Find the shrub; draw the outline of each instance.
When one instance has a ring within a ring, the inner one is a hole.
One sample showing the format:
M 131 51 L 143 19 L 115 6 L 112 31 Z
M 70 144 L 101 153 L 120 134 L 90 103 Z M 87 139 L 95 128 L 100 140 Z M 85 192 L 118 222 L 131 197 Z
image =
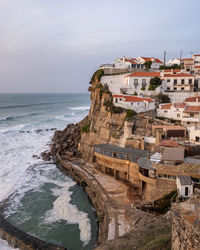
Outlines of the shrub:
M 142 87 L 141 90 L 145 90 L 145 87 Z
M 135 91 L 133 95 L 136 96 L 138 96 L 138 93 Z
M 170 103 L 170 99 L 169 96 L 161 93 L 156 97 L 158 98 L 158 102 L 161 103 Z
M 155 90 L 157 86 L 153 85 L 150 85 L 149 88 L 149 90 L 154 91 Z
M 88 121 L 82 128 L 82 132 L 85 133 L 89 133 L 90 131 L 90 122 Z
M 126 118 L 131 118 L 136 115 L 138 114 L 133 110 L 128 109 L 126 112 Z
M 101 79 L 101 78 L 104 74 L 104 73 L 103 69 L 100 69 L 96 71 L 91 78 L 90 84 L 91 83 L 93 83 L 96 79 L 99 83 Z
M 150 69 L 152 64 L 152 61 L 147 61 L 143 64 L 145 65 L 146 69 Z
M 158 77 L 157 76 L 150 79 L 150 85 L 155 85 L 156 87 L 161 85 L 162 84 L 162 80 Z

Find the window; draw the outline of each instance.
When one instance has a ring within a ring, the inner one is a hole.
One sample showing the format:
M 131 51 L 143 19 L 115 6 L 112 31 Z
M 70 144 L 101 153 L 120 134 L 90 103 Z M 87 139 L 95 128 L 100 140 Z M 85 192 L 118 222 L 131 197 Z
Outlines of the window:
M 181 87 L 181 90 L 184 90 L 184 87 Z
M 170 90 L 170 87 L 167 87 L 167 90 Z
M 170 82 L 170 79 L 167 79 L 167 82 Z
M 194 117 L 194 114 L 192 113 L 191 112 L 190 117 Z
M 189 84 L 192 84 L 192 79 L 189 79 Z
M 174 82 L 174 84 L 177 84 L 177 79 L 175 79 Z
M 146 86 L 146 79 L 142 79 L 142 88 L 145 88 Z
M 196 142 L 200 142 L 200 137 L 197 137 L 196 135 L 196 140 L 195 138 Z
M 168 111 L 169 110 L 164 110 L 164 113 L 167 113 Z
M 174 86 L 174 90 L 177 90 L 176 86 L 175 88 Z
M 185 196 L 188 196 L 189 190 L 189 188 L 187 187 L 185 187 Z
M 183 79 L 181 79 L 181 84 L 184 84 L 185 82 L 185 80 Z
M 180 114 L 177 114 L 177 117 L 180 117 Z
M 188 126 L 190 123 L 191 122 L 187 122 Z
M 137 88 L 138 84 L 138 79 L 134 79 L 134 87 Z
M 133 103 L 130 104 L 133 105 Z

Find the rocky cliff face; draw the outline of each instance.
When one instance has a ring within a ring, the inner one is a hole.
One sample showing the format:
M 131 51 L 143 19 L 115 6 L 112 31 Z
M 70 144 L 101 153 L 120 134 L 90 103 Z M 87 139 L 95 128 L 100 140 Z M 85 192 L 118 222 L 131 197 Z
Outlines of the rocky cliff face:
M 123 132 L 124 125 L 126 118 L 126 112 L 121 109 L 114 109 L 112 102 L 112 97 L 107 88 L 104 88 L 97 80 L 92 83 L 92 85 L 89 89 L 91 92 L 90 99 L 91 97 L 91 104 L 90 111 L 88 117 L 88 122 L 86 126 L 88 126 L 88 130 L 84 129 L 86 127 L 82 127 L 81 132 L 81 137 L 79 145 L 79 149 L 81 153 L 81 155 L 85 160 L 92 161 L 94 148 L 94 145 L 99 144 L 106 143 L 110 143 L 120 145 L 120 142 L 122 139 L 124 131 Z

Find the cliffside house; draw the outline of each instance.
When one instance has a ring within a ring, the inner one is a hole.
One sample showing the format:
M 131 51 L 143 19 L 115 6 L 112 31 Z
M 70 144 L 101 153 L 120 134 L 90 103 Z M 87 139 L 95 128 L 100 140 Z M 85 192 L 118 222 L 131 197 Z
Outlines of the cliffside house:
M 129 69 L 144 69 L 145 67 L 142 62 L 141 64 L 136 58 L 128 57 L 123 56 L 122 58 L 116 58 L 114 61 L 114 67 L 118 68 Z
M 146 63 L 147 62 L 152 62 L 151 67 L 151 69 L 159 69 L 162 64 L 163 66 L 163 62 L 157 58 L 151 57 L 138 57 L 137 60 L 142 64 Z
M 137 188 L 141 196 L 146 200 L 152 202 L 177 189 L 176 179 L 178 175 L 190 176 L 196 185 L 200 185 L 200 164 L 185 164 L 185 163 L 177 165 L 171 164 L 162 164 L 158 161 L 156 164 L 152 164 L 149 160 L 149 152 L 144 150 L 140 150 L 132 148 L 122 148 L 114 145 L 108 144 L 101 144 L 99 145 L 95 145 L 94 150 L 94 160 L 96 163 L 96 168 L 104 173 L 112 176 L 116 178 L 133 184 L 134 188 Z M 159 154 L 158 156 L 159 160 L 160 160 Z
M 131 74 L 127 76 L 126 77 L 126 83 L 127 87 L 132 89 L 133 93 L 138 91 L 139 90 L 148 90 L 150 85 L 150 82 L 151 78 L 156 77 L 161 77 L 161 73 L 159 72 L 136 72 Z
M 194 75 L 182 72 L 183 71 L 177 70 L 166 70 L 164 71 L 163 80 L 165 81 L 164 85 L 165 87 L 165 91 L 176 92 L 193 92 L 194 90 Z
M 178 192 L 179 196 L 182 197 L 187 198 L 191 196 L 192 194 L 193 196 L 193 183 L 190 176 L 178 175 L 176 180 Z
M 152 133 L 154 137 L 155 135 L 158 144 L 163 139 L 174 139 L 184 141 L 186 137 L 186 128 L 182 126 L 176 125 L 152 125 Z
M 188 128 L 189 127 L 199 128 L 200 130 L 200 97 L 198 96 L 196 97 L 192 97 L 186 98 L 184 102 L 182 103 L 174 103 L 160 104 L 158 109 L 157 107 L 157 116 L 181 121 L 181 124 Z
M 126 95 L 120 95 L 114 94 L 113 97 L 113 101 L 115 106 L 133 110 L 138 113 L 150 111 L 155 109 L 155 100 L 154 100 L 150 98 L 134 96 Z

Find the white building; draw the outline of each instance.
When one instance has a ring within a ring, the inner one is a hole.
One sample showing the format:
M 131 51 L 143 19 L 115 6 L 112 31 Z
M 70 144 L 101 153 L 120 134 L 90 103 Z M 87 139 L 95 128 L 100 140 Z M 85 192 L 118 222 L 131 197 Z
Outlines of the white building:
M 180 59 L 172 58 L 174 59 L 169 59 L 169 60 L 166 64 L 167 66 L 171 66 L 175 64 L 180 65 Z
M 191 196 L 192 194 L 193 196 L 193 181 L 192 183 L 191 177 L 188 176 L 178 175 L 176 179 L 176 182 L 178 190 L 180 196 L 186 198 Z
M 127 76 L 126 77 L 126 84 L 128 87 L 133 89 L 133 91 L 144 90 L 148 90 L 150 85 L 150 82 L 151 78 L 156 77 L 160 77 L 161 75 L 161 73 L 159 72 L 136 72 L 131 74 Z
M 150 98 L 141 97 L 125 95 L 120 95 L 114 94 L 113 97 L 113 102 L 115 106 L 133 110 L 138 113 L 150 111 L 155 109 L 155 100 L 154 100 Z
M 141 69 L 145 68 L 144 65 L 139 62 L 138 61 L 136 58 L 128 57 L 123 56 L 122 58 L 116 58 L 114 61 L 114 65 L 116 68 L 125 69 L 129 69 L 133 68 L 137 69 Z
M 200 129 L 200 96 L 198 97 L 192 97 L 186 98 L 184 102 L 182 103 L 176 103 L 160 104 L 158 109 L 157 110 L 157 114 L 159 117 L 163 117 L 176 120 L 180 120 L 182 125 L 184 125 L 189 133 L 190 135 L 190 128 L 193 127 L 196 129 Z M 194 140 L 194 139 L 195 134 L 192 138 L 194 138 L 190 140 Z
M 179 69 L 175 69 L 173 70 L 164 70 L 163 80 L 165 81 L 165 90 L 168 91 L 173 91 L 178 92 L 176 91 L 183 92 L 193 92 L 194 90 L 194 75 L 182 72 L 184 71 Z
M 157 58 L 151 57 L 138 57 L 137 60 L 142 64 L 144 64 L 146 62 L 152 62 L 151 67 L 151 69 L 159 69 L 162 64 L 163 66 L 163 62 Z

